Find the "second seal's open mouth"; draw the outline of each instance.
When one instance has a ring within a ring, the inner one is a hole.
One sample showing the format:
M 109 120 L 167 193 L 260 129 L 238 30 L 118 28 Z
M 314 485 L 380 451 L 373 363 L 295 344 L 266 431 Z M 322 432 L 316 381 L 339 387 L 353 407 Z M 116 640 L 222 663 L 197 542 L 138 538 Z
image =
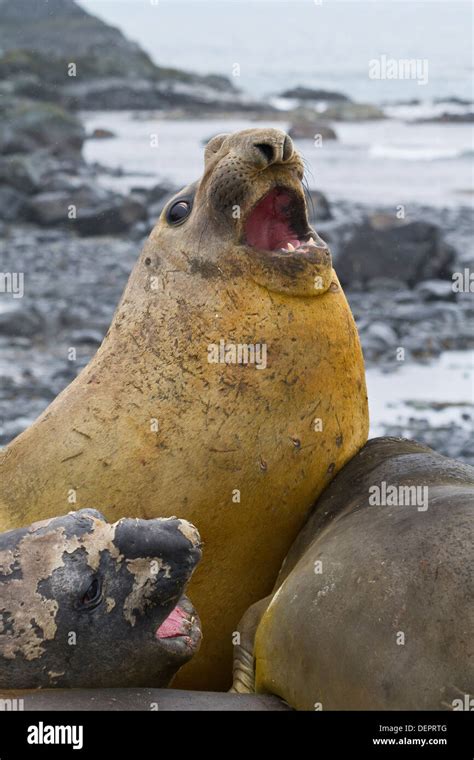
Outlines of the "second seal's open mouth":
M 294 191 L 283 187 L 276 187 L 266 194 L 253 208 L 250 212 L 245 223 L 243 244 L 261 250 L 280 252 L 286 254 L 295 252 L 302 253 L 306 252 L 313 246 L 317 246 L 315 239 L 316 235 L 310 228 L 307 221 L 306 210 L 303 197 Z
M 195 651 L 199 646 L 201 639 L 201 628 L 200 621 L 195 609 L 188 597 L 182 596 L 178 603 L 167 617 L 155 632 L 155 638 L 171 652 L 177 655 Z

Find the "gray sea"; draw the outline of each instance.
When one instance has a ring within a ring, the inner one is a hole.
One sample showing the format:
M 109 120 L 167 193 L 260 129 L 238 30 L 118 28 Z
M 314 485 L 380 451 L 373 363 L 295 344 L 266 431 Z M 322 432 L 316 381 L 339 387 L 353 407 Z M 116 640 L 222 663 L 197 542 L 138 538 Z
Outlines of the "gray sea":
M 82 6 L 119 28 L 143 47 L 158 64 L 204 73 L 212 72 L 232 76 L 235 62 L 240 65 L 240 75 L 236 80 L 237 85 L 254 96 L 265 96 L 299 84 L 343 91 L 358 101 L 375 102 L 417 98 L 428 99 L 454 96 L 472 98 L 472 3 L 458 0 L 371 0 L 210 0 L 79 0 Z M 414 58 L 428 60 L 428 83 L 423 85 L 411 80 L 375 80 L 368 77 L 368 62 L 382 55 L 397 59 Z

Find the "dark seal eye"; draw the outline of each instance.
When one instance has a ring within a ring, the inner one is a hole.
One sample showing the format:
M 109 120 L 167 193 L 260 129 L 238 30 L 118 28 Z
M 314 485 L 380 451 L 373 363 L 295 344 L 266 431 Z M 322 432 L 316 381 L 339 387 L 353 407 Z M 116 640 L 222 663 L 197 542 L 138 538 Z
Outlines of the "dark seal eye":
M 102 593 L 101 583 L 98 578 L 94 578 L 82 598 L 82 603 L 84 607 L 90 608 L 95 606 L 101 601 Z
M 173 224 L 177 224 L 185 220 L 189 214 L 191 210 L 191 205 L 189 201 L 184 200 L 180 200 L 171 205 L 167 212 L 166 217 L 168 223 Z

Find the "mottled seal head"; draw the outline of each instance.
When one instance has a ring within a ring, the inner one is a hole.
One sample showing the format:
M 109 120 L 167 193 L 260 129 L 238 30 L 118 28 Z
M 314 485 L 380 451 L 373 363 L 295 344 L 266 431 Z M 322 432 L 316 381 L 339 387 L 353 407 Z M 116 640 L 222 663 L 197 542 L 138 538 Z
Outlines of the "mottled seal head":
M 247 273 L 260 285 L 271 291 L 294 296 L 316 296 L 327 292 L 333 279 L 331 256 L 327 246 L 309 224 L 302 182 L 304 165 L 289 136 L 279 129 L 249 129 L 233 134 L 217 135 L 209 141 L 205 151 L 205 170 L 201 180 L 188 186 L 174 197 L 164 209 L 156 230 L 155 242 L 166 249 L 193 250 L 192 266 L 201 274 L 230 277 Z
M 97 510 L 83 510 L 2 534 L 0 538 L 0 581 L 2 597 L 0 624 L 0 686 L 8 688 L 61 687 L 101 687 L 145 685 L 166 686 L 178 668 L 192 656 L 201 643 L 200 623 L 191 603 L 182 593 L 201 555 L 199 533 L 190 523 L 174 518 L 145 520 L 124 518 L 111 525 Z

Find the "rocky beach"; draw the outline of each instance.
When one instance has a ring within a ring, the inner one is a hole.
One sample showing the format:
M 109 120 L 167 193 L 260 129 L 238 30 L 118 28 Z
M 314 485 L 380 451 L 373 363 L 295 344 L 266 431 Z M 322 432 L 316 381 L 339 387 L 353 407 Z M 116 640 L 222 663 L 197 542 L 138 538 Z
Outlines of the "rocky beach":
M 203 119 L 208 138 L 220 131 L 232 131 L 235 120 L 288 127 L 302 154 L 331 156 L 329 144 L 339 150 L 358 127 L 400 119 L 404 104 L 387 106 L 353 102 L 347 93 L 301 87 L 280 91 L 266 101 L 252 99 L 221 74 L 202 75 L 158 66 L 134 43 L 69 0 L 52 0 L 23 7 L 0 1 L 0 257 L 4 286 L 0 299 L 0 442 L 2 446 L 27 427 L 92 357 L 103 338 L 138 253 L 168 198 L 181 184 L 195 179 L 195 167 L 181 164 L 176 175 L 154 163 L 148 171 L 138 172 L 126 140 L 145 121 L 157 124 L 157 134 L 176 140 L 182 124 L 198 126 L 182 137 L 183 153 L 202 151 Z M 440 357 L 461 357 L 463 381 L 458 395 L 440 391 L 436 399 L 405 393 L 400 417 L 376 408 L 376 434 L 409 435 L 445 454 L 474 464 L 472 392 L 466 391 L 473 376 L 469 357 L 474 341 L 473 270 L 472 189 L 461 184 L 456 202 L 436 204 L 411 200 L 406 209 L 385 200 L 360 199 L 356 186 L 344 196 L 312 179 L 310 171 L 307 178 L 311 222 L 331 247 L 336 267 L 359 327 L 369 377 L 391 377 L 393 391 L 384 400 L 388 410 L 406 369 L 419 367 L 422 384 Z M 473 104 L 461 98 L 456 102 L 432 103 L 431 124 L 454 130 L 473 121 Z M 24 275 L 23 297 L 7 287 L 6 273 Z M 150 144 L 142 143 L 143 164 L 150 163 Z M 337 173 L 339 156 L 336 152 L 328 170 Z M 318 136 L 324 145 L 320 154 L 313 152 Z M 71 63 L 76 65 L 76 74 L 70 77 Z

